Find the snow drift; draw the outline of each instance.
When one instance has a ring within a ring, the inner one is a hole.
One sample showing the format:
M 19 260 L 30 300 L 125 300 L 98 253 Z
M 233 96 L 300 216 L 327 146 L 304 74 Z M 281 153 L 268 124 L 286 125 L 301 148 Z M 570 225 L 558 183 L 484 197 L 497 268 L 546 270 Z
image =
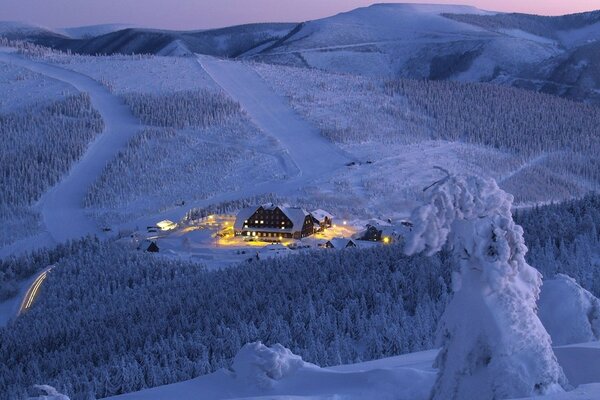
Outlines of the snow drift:
M 572 278 L 566 275 L 558 274 L 555 279 L 544 281 L 538 304 L 539 308 L 539 317 L 552 339 L 553 344 L 557 346 L 594 341 L 600 339 L 600 300 L 584 289 Z
M 236 378 L 251 384 L 265 388 L 272 387 L 274 381 L 281 380 L 292 375 L 304 366 L 318 368 L 312 364 L 305 363 L 300 356 L 293 354 L 291 351 L 280 344 L 276 344 L 269 348 L 260 342 L 245 344 L 235 357 L 233 362 L 232 369 L 236 373 Z

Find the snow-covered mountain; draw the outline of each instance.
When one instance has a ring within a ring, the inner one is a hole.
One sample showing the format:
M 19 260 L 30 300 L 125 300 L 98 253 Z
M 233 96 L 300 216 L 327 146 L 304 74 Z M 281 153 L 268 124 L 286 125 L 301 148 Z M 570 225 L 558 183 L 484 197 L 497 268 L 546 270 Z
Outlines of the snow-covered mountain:
M 130 28 L 134 28 L 134 26 L 130 24 L 101 24 L 97 25 L 93 25 L 76 27 L 71 27 L 59 29 L 55 30 L 73 39 L 82 39 L 91 38 Z
M 27 39 L 35 41 L 38 40 L 44 40 L 52 38 L 67 38 L 63 32 L 38 25 L 15 21 L 0 21 L 0 37 L 4 37 L 10 39 Z
M 302 24 L 283 41 L 254 55 L 253 58 L 265 62 L 318 68 L 329 71 L 355 73 L 389 77 L 448 79 L 463 81 L 488 81 L 522 87 L 582 100 L 599 100 L 597 92 L 600 82 L 598 75 L 597 41 L 600 37 L 599 13 L 595 12 L 556 17 L 541 17 L 532 15 L 492 13 L 470 7 L 403 4 L 378 4 L 331 17 Z
M 32 26 L 0 25 L 0 35 L 84 54 L 147 53 L 169 56 L 185 56 L 196 53 L 228 57 L 242 57 L 270 63 L 316 68 L 329 71 L 395 78 L 407 78 L 491 82 L 555 94 L 581 101 L 600 102 L 600 64 L 598 44 L 600 37 L 600 11 L 555 17 L 490 12 L 467 6 L 414 4 L 376 4 L 326 18 L 295 24 L 254 24 L 202 31 L 173 31 L 132 28 L 124 25 L 106 25 L 64 29 L 54 31 Z
M 228 57 L 235 57 L 259 46 L 270 45 L 286 36 L 297 24 L 274 23 L 272 24 L 253 24 L 210 30 L 186 31 L 175 31 L 152 29 L 133 28 L 123 25 L 105 25 L 62 29 L 54 36 L 46 34 L 42 35 L 37 33 L 23 30 L 11 31 L 9 38 L 16 39 L 22 39 L 61 50 L 69 50 L 75 53 L 92 55 L 99 54 L 153 54 L 171 56 L 186 56 L 197 53 Z

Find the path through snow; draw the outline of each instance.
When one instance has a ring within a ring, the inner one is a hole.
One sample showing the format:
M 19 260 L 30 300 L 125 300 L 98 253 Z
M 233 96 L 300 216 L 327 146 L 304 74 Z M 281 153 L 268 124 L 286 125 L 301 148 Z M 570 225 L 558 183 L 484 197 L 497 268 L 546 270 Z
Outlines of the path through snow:
M 99 177 L 105 167 L 120 149 L 124 148 L 141 126 L 124 102 L 110 92 L 102 85 L 88 76 L 52 65 L 24 58 L 12 53 L 0 52 L 0 61 L 14 64 L 51 78 L 65 82 L 73 86 L 78 90 L 89 94 L 93 106 L 102 116 L 105 126 L 105 130 L 91 142 L 81 159 L 76 162 L 65 177 L 41 197 L 35 207 L 41 212 L 46 231 L 54 242 L 58 243 L 98 232 L 96 224 L 86 216 L 83 204 L 83 200 L 89 188 Z M 29 249 L 36 247 L 29 237 L 30 244 Z M 48 244 L 44 240 L 37 248 Z M 25 246 L 14 246 L 18 249 Z
M 342 166 L 351 158 L 340 149 L 327 139 L 314 127 L 302 118 L 291 108 L 286 99 L 275 93 L 254 70 L 242 62 L 223 60 L 207 56 L 197 56 L 200 64 L 219 86 L 223 88 L 234 100 L 238 101 L 254 123 L 266 134 L 276 139 L 288 153 L 298 169 L 298 173 L 306 177 L 314 177 L 329 173 L 333 170 Z

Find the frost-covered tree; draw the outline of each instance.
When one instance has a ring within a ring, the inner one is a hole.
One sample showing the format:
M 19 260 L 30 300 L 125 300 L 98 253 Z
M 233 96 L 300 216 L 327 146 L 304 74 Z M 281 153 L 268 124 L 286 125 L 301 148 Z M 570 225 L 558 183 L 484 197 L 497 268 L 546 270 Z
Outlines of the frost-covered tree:
M 428 188 L 425 204 L 415 209 L 412 215 L 414 227 L 404 249 L 409 254 L 424 252 L 431 256 L 448 243 L 461 268 L 453 276 L 454 295 L 447 307 L 440 324 L 439 332 L 442 348 L 435 362 L 440 371 L 432 393 L 432 399 L 502 399 L 561 391 L 566 381 L 551 347 L 551 339 L 536 314 L 536 301 L 540 292 L 541 274 L 525 261 L 526 248 L 522 228 L 514 223 L 511 211 L 513 196 L 501 190 L 494 180 L 473 176 L 465 177 L 448 175 Z

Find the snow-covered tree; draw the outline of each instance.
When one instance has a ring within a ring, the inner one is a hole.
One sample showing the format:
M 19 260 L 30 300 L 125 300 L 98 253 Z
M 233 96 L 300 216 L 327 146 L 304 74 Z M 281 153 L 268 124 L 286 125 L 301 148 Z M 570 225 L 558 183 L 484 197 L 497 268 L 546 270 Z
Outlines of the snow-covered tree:
M 47 385 L 34 385 L 34 389 L 42 392 L 43 394 L 37 397 L 31 397 L 27 400 L 69 400 L 69 397 L 65 395 L 58 392 L 54 387 Z
M 444 312 L 439 329 L 442 348 L 436 360 L 440 372 L 432 393 L 432 399 L 503 399 L 561 391 L 566 380 L 551 347 L 551 339 L 536 314 L 536 302 L 540 292 L 541 274 L 527 263 L 524 257 L 527 251 L 523 237 L 523 229 L 513 221 L 511 210 L 513 196 L 500 189 L 494 180 L 471 176 L 448 176 L 426 188 L 426 203 L 414 210 L 412 216 L 414 227 L 404 250 L 409 254 L 424 252 L 430 256 L 448 244 L 459 263 L 460 269 L 453 276 L 454 295 Z

